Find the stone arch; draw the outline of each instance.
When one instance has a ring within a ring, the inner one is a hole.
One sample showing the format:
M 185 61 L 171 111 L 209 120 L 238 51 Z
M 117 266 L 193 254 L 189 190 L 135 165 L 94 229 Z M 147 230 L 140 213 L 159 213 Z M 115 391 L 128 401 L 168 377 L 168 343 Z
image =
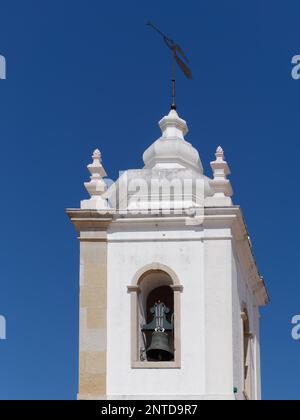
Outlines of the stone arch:
M 172 269 L 168 266 L 161 263 L 153 263 L 145 266 L 139 269 L 134 276 L 132 282 L 132 286 L 135 287 L 139 287 L 140 284 L 144 277 L 150 273 L 151 272 L 164 272 L 169 275 L 172 281 L 172 286 L 175 287 L 180 287 L 182 288 L 179 278 L 173 269 Z
M 132 368 L 180 368 L 181 353 L 180 332 L 181 319 L 180 296 L 183 289 L 178 276 L 175 271 L 165 264 L 155 262 L 144 266 L 139 269 L 132 278 L 131 285 L 128 286 L 128 291 L 131 295 L 131 329 L 132 339 L 131 343 L 132 347 Z M 139 318 L 140 311 L 138 302 L 146 298 L 152 290 L 159 286 L 169 286 L 173 291 L 174 317 L 174 348 L 175 354 L 174 361 L 170 362 L 154 362 L 144 361 L 140 359 L 139 332 L 140 331 Z

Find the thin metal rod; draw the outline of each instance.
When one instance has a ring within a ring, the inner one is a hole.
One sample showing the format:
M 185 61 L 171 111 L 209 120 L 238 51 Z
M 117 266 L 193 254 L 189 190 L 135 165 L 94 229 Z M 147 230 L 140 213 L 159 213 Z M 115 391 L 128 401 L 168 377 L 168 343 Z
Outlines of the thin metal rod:
M 150 22 L 149 23 L 148 21 L 147 26 L 151 27 L 157 32 L 164 38 L 166 38 L 166 35 L 154 25 Z
M 176 109 L 176 78 L 175 74 L 176 68 L 175 53 L 173 53 L 172 56 L 172 100 L 171 109 L 177 110 Z
M 172 100 L 171 109 L 172 109 L 176 110 L 176 104 L 175 89 L 175 79 L 172 79 Z

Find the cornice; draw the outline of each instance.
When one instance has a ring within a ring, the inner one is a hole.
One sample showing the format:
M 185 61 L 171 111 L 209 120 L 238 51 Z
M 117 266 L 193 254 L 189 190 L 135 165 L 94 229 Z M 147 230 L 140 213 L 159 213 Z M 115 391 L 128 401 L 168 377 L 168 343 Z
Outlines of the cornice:
M 113 219 L 113 212 L 109 210 L 104 210 L 103 212 L 96 210 L 72 209 L 67 209 L 66 212 L 71 221 L 74 225 L 77 231 L 94 229 L 99 230 L 106 230 L 110 224 Z

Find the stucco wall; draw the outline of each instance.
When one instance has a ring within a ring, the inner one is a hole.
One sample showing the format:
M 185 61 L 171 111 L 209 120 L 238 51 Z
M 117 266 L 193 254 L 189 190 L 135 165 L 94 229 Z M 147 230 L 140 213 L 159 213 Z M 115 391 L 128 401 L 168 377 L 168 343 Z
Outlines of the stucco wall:
M 107 394 L 112 397 L 137 396 L 182 397 L 223 397 L 233 398 L 232 319 L 231 256 L 231 241 L 228 229 L 218 230 L 219 237 L 215 239 L 212 237 L 203 241 L 203 236 L 209 236 L 210 232 L 205 233 L 201 227 L 185 227 L 185 233 L 181 230 L 160 230 L 156 225 L 146 229 L 132 225 L 132 232 L 115 229 L 108 232 L 108 292 L 107 309 L 108 313 L 107 326 Z M 181 295 L 181 369 L 131 369 L 130 296 L 127 292 L 127 286 L 131 284 L 136 272 L 154 262 L 160 263 L 168 266 L 177 274 L 184 289 Z
M 182 232 L 157 232 L 154 227 L 153 231 L 122 234 L 115 233 L 109 234 L 108 255 L 108 311 L 107 364 L 107 392 L 111 395 L 125 395 L 129 393 L 135 395 L 171 395 L 200 394 L 204 393 L 204 321 L 203 251 L 203 244 L 198 240 L 186 241 L 167 240 L 168 238 L 182 235 Z M 176 369 L 149 370 L 131 369 L 130 350 L 131 341 L 130 332 L 130 296 L 127 292 L 127 286 L 130 285 L 137 271 L 154 262 L 161 263 L 170 267 L 178 276 L 184 288 L 181 298 L 181 348 L 182 358 L 180 370 Z M 196 238 L 198 232 L 189 232 Z M 124 241 L 118 242 L 121 235 Z M 135 236 L 140 236 L 138 241 Z
M 249 287 L 249 279 L 247 279 L 247 271 L 241 262 L 235 249 L 234 249 L 232 262 L 233 272 L 233 284 L 232 282 L 235 297 L 233 303 L 233 318 L 234 366 L 234 377 L 235 385 L 238 389 L 240 398 L 244 387 L 244 382 L 243 378 L 244 374 L 243 369 L 243 332 L 241 314 L 245 307 L 247 308 L 250 330 L 253 335 L 253 338 L 251 344 L 251 362 L 252 394 L 252 398 L 257 399 L 261 399 L 260 368 L 259 339 L 259 310 L 254 296 Z

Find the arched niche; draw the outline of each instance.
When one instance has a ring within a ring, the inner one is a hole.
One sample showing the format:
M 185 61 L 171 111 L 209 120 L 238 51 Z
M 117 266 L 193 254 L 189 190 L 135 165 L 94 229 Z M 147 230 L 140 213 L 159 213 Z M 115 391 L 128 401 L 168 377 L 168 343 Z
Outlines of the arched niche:
M 252 371 L 253 367 L 252 354 L 252 346 L 253 334 L 251 333 L 249 317 L 247 309 L 244 304 L 241 315 L 242 323 L 242 329 L 243 345 L 242 349 L 243 353 L 243 378 L 244 396 L 246 400 L 252 400 Z
M 155 263 L 144 267 L 139 270 L 134 277 L 130 286 L 128 286 L 128 291 L 131 295 L 131 346 L 132 368 L 180 368 L 181 349 L 180 336 L 180 326 L 181 322 L 180 303 L 180 296 L 183 290 L 178 277 L 172 269 L 159 263 Z M 170 343 L 174 351 L 174 360 L 167 362 L 151 361 L 145 360 L 145 351 L 150 340 L 149 335 L 146 338 L 141 331 L 143 324 L 147 323 L 150 319 L 150 311 L 152 303 L 159 299 L 165 299 L 170 310 L 174 327 L 173 333 L 170 337 Z

